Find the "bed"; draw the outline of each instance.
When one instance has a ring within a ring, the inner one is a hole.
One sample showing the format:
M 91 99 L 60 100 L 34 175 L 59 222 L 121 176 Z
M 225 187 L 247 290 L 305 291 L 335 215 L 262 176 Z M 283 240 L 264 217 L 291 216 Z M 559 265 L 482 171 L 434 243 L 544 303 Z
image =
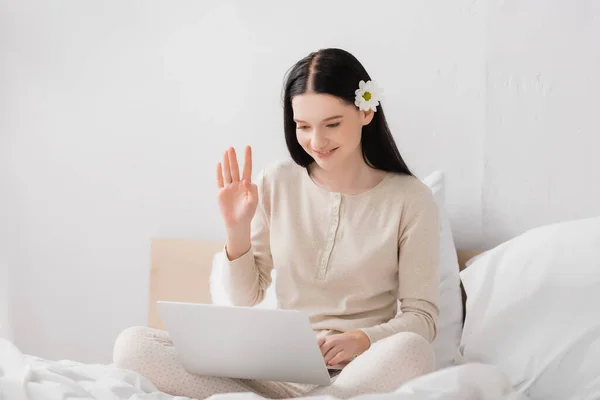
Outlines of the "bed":
M 359 400 L 374 399 L 421 400 L 433 399 L 468 400 L 564 399 L 585 400 L 600 399 L 600 312 L 597 307 L 600 299 L 600 217 L 542 226 L 487 251 L 477 250 L 458 250 L 457 259 L 461 274 L 463 301 L 467 316 L 456 364 L 410 381 L 391 393 L 363 397 Z M 67 399 L 138 400 L 189 400 L 158 392 L 151 382 L 132 371 L 122 370 L 112 365 L 91 365 L 67 360 L 51 361 L 24 354 L 7 340 L 0 340 L 0 400 L 38 399 L 43 400 Z M 148 311 L 148 327 L 164 328 L 155 306 L 157 300 L 211 303 L 210 280 L 214 255 L 222 250 L 223 242 L 170 238 L 157 238 L 151 241 L 150 292 Z M 219 394 L 213 399 L 263 399 L 255 394 Z M 336 400 L 327 396 L 311 400 Z

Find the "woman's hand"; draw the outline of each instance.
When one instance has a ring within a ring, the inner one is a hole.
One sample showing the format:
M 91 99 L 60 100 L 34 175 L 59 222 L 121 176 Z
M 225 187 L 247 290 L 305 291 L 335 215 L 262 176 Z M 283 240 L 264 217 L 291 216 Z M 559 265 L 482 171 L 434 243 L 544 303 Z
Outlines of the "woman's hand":
M 318 339 L 318 343 L 327 366 L 330 367 L 345 365 L 357 356 L 363 353 L 370 348 L 370 338 L 362 331 L 357 330 L 344 333 L 322 337 Z
M 216 174 L 218 190 L 218 201 L 221 213 L 228 234 L 227 252 L 230 259 L 234 259 L 242 255 L 249 247 L 251 222 L 257 208 L 258 200 L 258 190 L 256 184 L 251 183 L 252 167 L 252 158 L 251 149 L 248 145 L 245 149 L 244 162 L 244 167 L 241 178 L 235 150 L 231 147 L 224 153 L 222 163 L 217 164 Z

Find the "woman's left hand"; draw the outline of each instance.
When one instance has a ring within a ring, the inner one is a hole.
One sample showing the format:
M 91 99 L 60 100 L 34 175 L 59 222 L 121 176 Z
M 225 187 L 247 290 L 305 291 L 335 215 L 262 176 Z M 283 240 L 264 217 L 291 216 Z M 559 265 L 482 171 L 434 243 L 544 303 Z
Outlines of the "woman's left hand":
M 370 338 L 362 331 L 356 330 L 340 334 L 336 334 L 319 338 L 318 343 L 327 366 L 329 367 L 346 364 L 357 356 L 369 349 L 370 345 Z

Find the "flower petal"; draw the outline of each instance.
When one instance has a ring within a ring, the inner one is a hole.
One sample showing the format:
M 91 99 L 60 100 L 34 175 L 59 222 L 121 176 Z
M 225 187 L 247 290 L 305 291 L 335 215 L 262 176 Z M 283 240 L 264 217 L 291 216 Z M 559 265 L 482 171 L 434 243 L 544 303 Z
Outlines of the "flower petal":
M 355 99 L 354 104 L 362 111 L 366 111 L 371 110 L 376 112 L 381 100 L 384 98 L 382 88 L 379 87 L 376 81 L 372 80 L 365 81 L 360 79 L 359 84 L 359 89 L 355 89 Z M 364 97 L 365 93 L 369 93 L 370 97 L 367 101 Z

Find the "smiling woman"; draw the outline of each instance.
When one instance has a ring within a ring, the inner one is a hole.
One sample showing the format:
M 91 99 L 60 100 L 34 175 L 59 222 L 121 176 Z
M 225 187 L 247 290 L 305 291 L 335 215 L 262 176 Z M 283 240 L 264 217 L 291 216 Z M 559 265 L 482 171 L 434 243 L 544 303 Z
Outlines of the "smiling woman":
M 312 177 L 333 191 L 343 191 L 354 186 L 354 182 L 340 182 L 340 175 L 356 180 L 362 172 L 369 176 L 373 171 L 384 171 L 412 175 L 400 154 L 390 131 L 380 102 L 383 98 L 382 91 L 371 78 L 360 62 L 351 54 L 341 49 L 326 49 L 311 54 L 301 60 L 289 71 L 284 93 L 284 127 L 287 146 L 292 158 L 297 164 L 310 169 Z M 328 182 L 322 181 L 325 170 L 336 176 Z M 354 169 L 341 174 L 338 170 L 350 167 Z M 374 180 L 381 179 L 381 174 L 374 173 Z M 366 186 L 374 184 L 366 176 Z M 370 168 L 364 169 L 365 164 Z
M 403 383 L 434 369 L 434 353 L 431 343 L 437 336 L 439 281 L 440 224 L 437 207 L 431 190 L 411 173 L 400 155 L 387 124 L 381 103 L 381 93 L 356 57 L 341 49 L 323 49 L 300 60 L 290 70 L 285 84 L 284 107 L 285 138 L 292 160 L 275 163 L 261 171 L 256 182 L 252 181 L 252 153 L 250 147 L 245 148 L 244 166 L 240 168 L 235 150 L 229 147 L 215 170 L 219 206 L 227 234 L 223 266 L 224 284 L 233 305 L 254 306 L 261 302 L 271 284 L 271 271 L 277 270 L 276 292 L 278 307 L 307 313 L 326 367 L 338 371 L 331 386 L 317 387 L 313 385 L 192 375 L 184 371 L 165 332 L 143 328 L 130 329 L 120 336 L 115 346 L 115 362 L 122 367 L 133 369 L 146 376 L 165 392 L 197 398 L 205 398 L 220 392 L 251 391 L 272 398 L 322 394 L 346 398 L 362 394 L 393 391 Z

